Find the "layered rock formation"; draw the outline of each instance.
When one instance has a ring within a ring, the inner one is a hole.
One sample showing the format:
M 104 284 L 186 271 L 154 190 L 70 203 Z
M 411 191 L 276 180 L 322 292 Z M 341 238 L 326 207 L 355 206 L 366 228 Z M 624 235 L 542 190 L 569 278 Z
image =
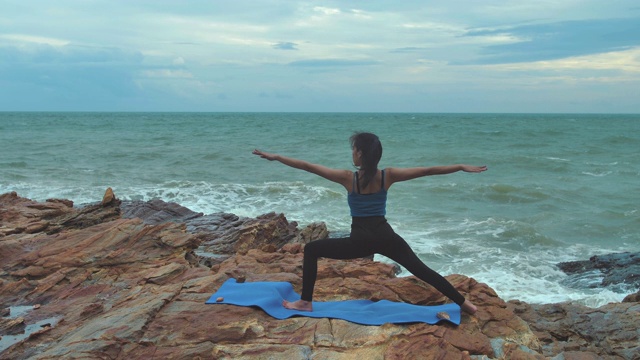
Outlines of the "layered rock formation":
M 229 214 L 200 215 L 178 205 L 159 202 L 122 203 L 108 190 L 102 202 L 79 209 L 68 200 L 49 200 L 41 204 L 10 193 L 0 196 L 0 316 L 0 359 L 98 358 L 103 359 L 169 358 L 264 359 L 490 359 L 637 359 L 640 312 L 637 296 L 624 303 L 593 309 L 571 304 L 537 305 L 502 301 L 489 286 L 459 274 L 446 277 L 480 308 L 474 316 L 464 315 L 460 326 L 423 324 L 364 326 L 338 320 L 299 317 L 277 321 L 256 308 L 203 304 L 229 276 L 250 281 L 290 281 L 299 292 L 303 243 L 327 236 L 327 229 L 320 223 L 301 229 L 280 214 L 267 214 L 253 220 Z M 441 304 L 447 299 L 413 277 L 397 278 L 395 266 L 364 259 L 348 261 L 320 260 L 316 293 L 317 301 L 362 298 L 402 301 L 418 304 Z

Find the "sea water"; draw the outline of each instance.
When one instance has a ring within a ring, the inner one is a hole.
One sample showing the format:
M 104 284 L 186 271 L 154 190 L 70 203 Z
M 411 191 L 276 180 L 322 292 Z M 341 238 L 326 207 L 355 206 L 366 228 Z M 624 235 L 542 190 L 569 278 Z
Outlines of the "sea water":
M 355 131 L 370 131 L 379 135 L 385 151 L 379 167 L 410 167 L 464 163 L 488 166 L 489 171 L 479 174 L 461 173 L 427 177 L 392 185 L 388 196 L 387 219 L 428 265 L 444 275 L 458 272 L 488 284 L 504 299 L 519 299 L 536 304 L 575 300 L 592 307 L 619 300 L 636 289 L 620 286 L 608 288 L 577 287 L 565 281 L 567 276 L 555 267 L 558 262 L 587 259 L 596 254 L 640 250 L 640 115 L 574 114 L 440 114 L 380 113 L 25 113 L 0 113 L 0 193 L 15 191 L 21 196 L 41 201 L 51 198 L 67 198 L 79 205 L 99 201 L 107 187 L 112 187 L 117 197 L 124 200 L 163 199 L 203 213 L 227 212 L 252 217 L 271 212 L 283 213 L 301 226 L 323 220 L 331 231 L 348 233 L 350 221 L 345 188 L 318 177 L 250 154 L 256 148 L 337 168 L 353 169 L 348 137 Z M 585 279 L 597 283 L 598 277 Z

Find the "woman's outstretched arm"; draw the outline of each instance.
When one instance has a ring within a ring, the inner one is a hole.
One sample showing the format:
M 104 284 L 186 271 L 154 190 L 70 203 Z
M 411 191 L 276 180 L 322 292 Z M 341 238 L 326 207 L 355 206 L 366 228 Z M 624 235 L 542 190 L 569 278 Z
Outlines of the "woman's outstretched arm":
M 312 163 L 302 160 L 284 156 L 278 154 L 265 152 L 255 149 L 252 153 L 270 161 L 278 161 L 290 167 L 306 171 L 320 176 L 328 180 L 341 184 L 348 190 L 352 182 L 352 173 L 347 170 L 334 169 L 321 165 Z
M 389 186 L 395 182 L 405 181 L 421 177 L 435 175 L 441 175 L 454 173 L 460 171 L 475 173 L 479 173 L 487 170 L 487 166 L 474 166 L 462 164 L 457 164 L 455 165 L 451 165 L 427 167 L 401 168 L 391 168 L 387 169 L 389 182 Z

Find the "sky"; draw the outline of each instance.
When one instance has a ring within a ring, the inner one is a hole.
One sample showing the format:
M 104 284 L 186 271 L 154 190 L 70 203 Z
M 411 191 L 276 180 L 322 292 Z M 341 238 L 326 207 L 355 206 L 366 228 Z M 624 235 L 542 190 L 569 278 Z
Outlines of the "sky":
M 636 0 L 507 0 L 457 1 L 406 0 L 350 1 L 240 0 L 227 1 L 107 0 L 1 0 L 0 5 L 0 111 L 90 111 L 389 112 L 580 113 L 640 113 L 640 2 Z

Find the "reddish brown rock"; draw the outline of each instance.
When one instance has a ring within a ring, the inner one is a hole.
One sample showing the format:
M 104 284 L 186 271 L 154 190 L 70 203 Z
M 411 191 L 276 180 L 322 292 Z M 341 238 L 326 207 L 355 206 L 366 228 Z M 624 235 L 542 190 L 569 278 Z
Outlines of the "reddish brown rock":
M 640 291 L 633 294 L 628 295 L 624 298 L 622 302 L 640 302 Z
M 15 192 L 0 195 L 0 238 L 16 234 L 32 234 L 44 231 L 51 225 L 51 219 L 60 217 L 74 212 L 71 202 L 67 202 L 55 200 L 49 200 L 44 203 L 35 202 L 29 199 L 19 197 Z M 8 253 L 3 256 L 11 255 Z
M 0 318 L 0 335 L 13 335 L 18 334 L 24 332 L 26 325 L 23 317 L 19 317 L 14 319 L 10 318 Z
M 196 218 L 203 217 L 202 213 L 194 212 L 176 203 L 163 201 L 158 199 L 155 199 L 147 202 L 141 201 L 130 201 L 121 203 L 122 218 L 139 218 L 146 224 L 156 225 L 168 222 L 176 222 L 183 223 Z
M 460 326 L 416 324 L 364 326 L 340 320 L 297 317 L 277 321 L 256 308 L 204 303 L 229 277 L 245 281 L 289 281 L 300 292 L 303 244 L 326 235 L 326 226 L 316 224 L 301 231 L 281 214 L 267 214 L 256 219 L 243 219 L 227 214 L 193 217 L 180 209 L 184 222 L 164 220 L 151 224 L 140 218 L 122 218 L 117 199 L 113 196 L 105 203 L 78 209 L 63 201 L 34 202 L 11 193 L 0 196 L 0 251 L 2 258 L 0 273 L 0 309 L 18 305 L 42 305 L 22 316 L 23 323 L 37 325 L 39 329 L 22 341 L 0 352 L 0 358 L 22 359 L 41 358 L 192 358 L 265 359 L 270 358 L 361 359 L 540 359 L 561 356 L 565 359 L 589 358 L 596 355 L 606 358 L 632 359 L 637 348 L 637 335 L 630 326 L 637 317 L 637 303 L 613 304 L 606 308 L 594 309 L 576 307 L 563 309 L 536 307 L 521 303 L 506 303 L 487 285 L 461 275 L 447 275 L 448 280 L 480 308 L 474 316 L 463 315 Z M 319 275 L 315 296 L 318 301 L 365 298 L 403 301 L 418 304 L 440 304 L 447 301 L 440 293 L 412 277 L 396 278 L 396 266 L 365 259 L 339 261 L 322 259 L 319 263 Z M 224 258 L 203 267 L 202 253 L 213 249 L 229 251 Z M 161 219 L 152 212 L 145 212 L 150 218 Z M 597 342 L 597 346 L 588 344 L 586 338 Z M 200 247 L 204 243 L 210 245 L 207 251 Z M 615 327 L 616 322 L 630 324 Z

